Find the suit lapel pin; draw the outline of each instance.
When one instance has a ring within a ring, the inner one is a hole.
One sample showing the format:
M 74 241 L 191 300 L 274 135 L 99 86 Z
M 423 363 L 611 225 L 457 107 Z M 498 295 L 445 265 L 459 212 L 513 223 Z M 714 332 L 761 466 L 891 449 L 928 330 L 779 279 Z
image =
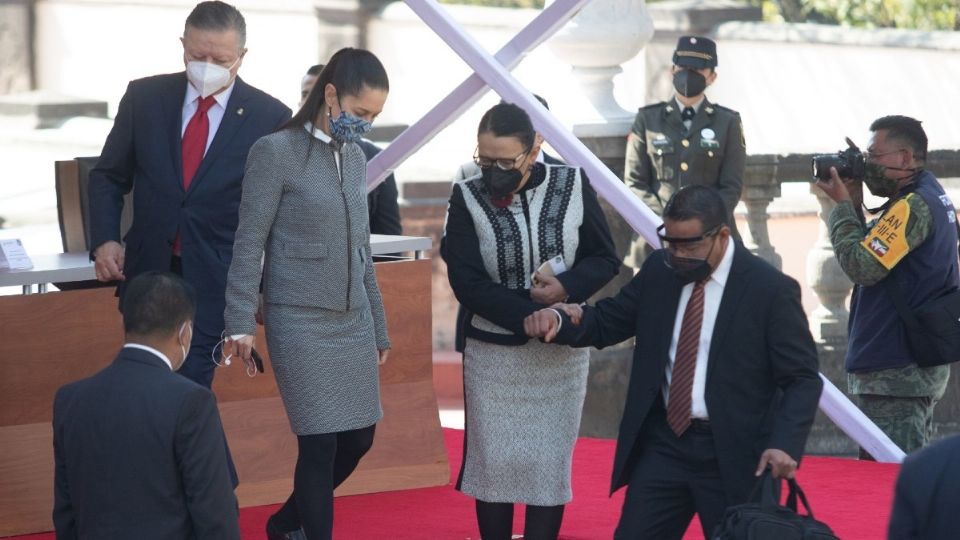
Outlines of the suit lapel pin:
M 705 108 L 705 112 L 708 114 L 713 114 L 714 112 L 714 108 L 709 106 Z
M 244 114 L 244 110 L 243 107 L 241 107 L 237 109 L 236 113 L 238 116 L 242 116 Z

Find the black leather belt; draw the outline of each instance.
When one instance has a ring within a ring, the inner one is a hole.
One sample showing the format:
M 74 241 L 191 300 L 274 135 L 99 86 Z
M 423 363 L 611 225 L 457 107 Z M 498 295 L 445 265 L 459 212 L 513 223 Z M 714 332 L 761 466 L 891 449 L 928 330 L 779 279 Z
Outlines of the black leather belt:
M 691 428 L 698 431 L 711 431 L 711 426 L 709 419 L 702 419 L 693 418 L 691 421 Z

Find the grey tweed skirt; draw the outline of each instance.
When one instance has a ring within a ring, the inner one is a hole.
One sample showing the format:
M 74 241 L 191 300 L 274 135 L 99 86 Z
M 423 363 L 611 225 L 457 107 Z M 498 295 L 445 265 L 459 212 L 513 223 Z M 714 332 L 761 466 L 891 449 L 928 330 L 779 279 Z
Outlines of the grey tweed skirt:
M 271 362 L 281 397 L 294 433 L 300 435 L 331 433 L 370 426 L 380 420 L 383 414 L 380 402 L 378 356 L 372 315 L 368 306 L 344 312 L 316 308 L 267 303 L 264 308 L 265 329 Z
M 571 478 L 572 454 L 579 428 L 589 365 L 589 351 L 532 341 L 522 346 L 502 346 L 467 338 L 464 354 L 464 368 L 466 431 L 464 459 L 458 488 L 464 493 L 486 502 L 508 502 L 547 506 L 565 504 L 572 499 Z

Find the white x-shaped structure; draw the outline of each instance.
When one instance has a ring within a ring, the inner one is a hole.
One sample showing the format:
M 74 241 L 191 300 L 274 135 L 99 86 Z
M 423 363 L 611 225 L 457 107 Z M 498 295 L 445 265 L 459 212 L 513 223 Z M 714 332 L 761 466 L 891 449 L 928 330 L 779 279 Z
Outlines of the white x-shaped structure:
M 460 27 L 435 0 L 405 0 L 407 5 L 473 69 L 474 73 L 418 121 L 411 126 L 368 163 L 368 192 L 374 189 L 399 165 L 474 104 L 490 87 L 508 102 L 516 103 L 528 112 L 537 130 L 568 163 L 575 163 L 584 169 L 594 189 L 651 245 L 660 245 L 655 231 L 662 221 L 627 188 L 623 182 L 618 178 L 521 85 L 510 73 L 529 51 L 541 44 L 562 28 L 589 0 L 557 0 L 545 9 L 493 56 Z M 880 462 L 901 462 L 905 454 L 835 386 L 821 374 L 825 386 L 820 401 L 820 409 L 847 434 Z

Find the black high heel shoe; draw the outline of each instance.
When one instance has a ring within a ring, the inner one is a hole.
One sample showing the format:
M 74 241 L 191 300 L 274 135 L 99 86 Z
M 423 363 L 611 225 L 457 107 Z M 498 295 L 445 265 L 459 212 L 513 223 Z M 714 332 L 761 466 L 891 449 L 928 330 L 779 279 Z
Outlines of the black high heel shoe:
M 285 532 L 280 529 L 276 524 L 274 520 L 274 516 L 270 516 L 266 524 L 266 534 L 268 540 L 306 540 L 306 536 L 302 527 L 293 531 Z

